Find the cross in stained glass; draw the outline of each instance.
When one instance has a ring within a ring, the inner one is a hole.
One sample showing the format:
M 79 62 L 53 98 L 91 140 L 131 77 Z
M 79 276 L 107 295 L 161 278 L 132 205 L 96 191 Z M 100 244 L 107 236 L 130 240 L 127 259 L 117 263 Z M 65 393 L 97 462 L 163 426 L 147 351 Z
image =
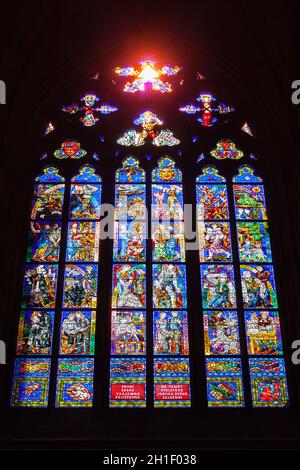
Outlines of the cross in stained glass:
M 207 127 L 211 127 L 216 123 L 218 119 L 216 115 L 220 114 L 223 115 L 235 111 L 233 107 L 217 101 L 215 97 L 209 92 L 201 92 L 196 99 L 199 103 L 199 106 L 192 103 L 179 107 L 180 111 L 190 115 L 198 114 L 197 121 L 201 123 L 202 126 Z M 215 106 L 212 105 L 216 102 Z
M 79 112 L 81 116 L 80 120 L 85 127 L 90 127 L 95 125 L 99 120 L 97 113 L 105 115 L 109 114 L 118 110 L 118 108 L 109 104 L 102 103 L 99 107 L 95 103 L 99 101 L 99 97 L 93 92 L 87 92 L 80 100 L 82 104 L 73 103 L 62 107 L 62 111 L 73 115 Z

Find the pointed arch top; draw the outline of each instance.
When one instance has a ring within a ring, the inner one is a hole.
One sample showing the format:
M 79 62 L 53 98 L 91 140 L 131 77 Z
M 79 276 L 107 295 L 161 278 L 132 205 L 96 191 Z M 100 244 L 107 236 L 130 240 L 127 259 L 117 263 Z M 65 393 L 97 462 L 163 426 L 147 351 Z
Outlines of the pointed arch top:
M 127 183 L 138 183 L 145 182 L 146 179 L 145 172 L 142 168 L 140 168 L 140 161 L 131 155 L 124 159 L 122 163 L 122 167 L 116 170 L 116 177 L 115 175 L 116 182 Z
M 48 166 L 43 169 L 43 174 L 36 177 L 35 180 L 37 182 L 47 182 L 53 183 L 60 182 L 60 183 L 65 181 L 64 177 L 59 174 L 59 172 L 58 168 L 50 166 Z
M 96 174 L 95 171 L 94 167 L 93 167 L 89 165 L 84 165 L 79 169 L 79 173 L 73 177 L 71 181 L 73 182 L 80 183 L 92 182 L 99 183 L 102 181 L 101 177 Z
M 198 175 L 196 179 L 196 183 L 222 183 L 226 181 L 225 177 L 219 174 L 219 172 L 217 168 L 213 166 L 204 166 L 202 170 L 202 174 Z
M 176 168 L 176 164 L 174 160 L 167 156 L 158 159 L 158 166 L 152 170 L 152 182 L 177 183 L 182 182 L 182 173 L 180 169 Z
M 247 165 L 244 165 L 238 168 L 238 174 L 233 177 L 233 182 L 244 183 L 255 183 L 262 182 L 262 179 L 258 176 L 254 174 L 254 169 Z

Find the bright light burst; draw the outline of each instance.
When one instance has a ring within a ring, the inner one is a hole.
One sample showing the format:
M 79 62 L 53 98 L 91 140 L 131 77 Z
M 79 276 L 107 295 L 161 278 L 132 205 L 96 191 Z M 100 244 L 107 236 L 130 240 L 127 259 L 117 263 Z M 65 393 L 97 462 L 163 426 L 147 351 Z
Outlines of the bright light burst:
M 125 83 L 124 92 L 134 93 L 138 91 L 145 91 L 147 85 L 153 89 L 151 90 L 159 91 L 162 93 L 169 93 L 173 90 L 171 84 L 163 80 L 161 77 L 166 76 L 175 76 L 182 68 L 178 66 L 173 66 L 167 65 L 161 68 L 157 68 L 154 60 L 145 60 L 140 62 L 140 70 L 136 70 L 131 65 L 123 68 L 117 67 L 113 70 L 118 76 L 133 77 L 133 81 Z

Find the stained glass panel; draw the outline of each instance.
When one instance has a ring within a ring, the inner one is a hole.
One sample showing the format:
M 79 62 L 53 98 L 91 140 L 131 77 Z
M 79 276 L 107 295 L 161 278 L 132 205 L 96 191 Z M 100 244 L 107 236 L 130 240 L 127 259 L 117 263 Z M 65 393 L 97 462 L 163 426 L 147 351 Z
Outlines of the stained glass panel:
M 51 262 L 57 262 L 59 258 L 61 239 L 61 222 L 50 222 L 34 221 L 36 222 L 31 222 L 28 243 L 26 261 Z
M 226 178 L 221 175 L 219 175 L 219 172 L 217 168 L 213 166 L 206 166 L 202 168 L 202 174 L 196 177 L 196 183 L 221 183 L 227 181 L 224 179 Z
M 248 165 L 244 165 L 239 168 L 239 170 L 238 175 L 234 176 L 233 178 L 233 182 L 238 183 L 253 183 L 262 182 L 262 179 L 254 174 L 254 170 L 250 167 Z
M 145 171 L 139 167 L 139 161 L 131 156 L 125 159 L 123 163 L 121 168 L 116 171 L 115 181 L 121 183 L 140 183 L 145 182 Z
M 238 325 L 238 319 L 237 312 L 222 310 L 216 310 L 212 311 L 204 311 L 204 329 L 205 351 L 205 355 L 240 355 L 240 347 Z
M 163 121 L 159 119 L 157 115 L 152 112 L 148 110 L 142 113 L 133 121 L 135 125 L 139 126 L 139 130 L 133 129 L 132 128 L 124 132 L 121 137 L 116 140 L 119 145 L 130 146 L 141 146 L 145 144 L 146 138 L 149 142 L 152 138 L 152 144 L 156 146 L 172 146 L 180 144 L 180 140 L 176 138 L 171 130 L 167 129 L 156 130 L 155 128 L 162 125 Z
M 45 408 L 48 404 L 49 383 L 50 377 L 50 370 L 51 360 L 43 358 L 33 359 L 26 358 L 26 359 L 17 358 L 15 364 L 11 402 L 11 407 L 26 407 Z
M 241 360 L 232 358 L 211 358 L 206 359 L 207 387 L 208 407 L 244 407 L 244 400 L 242 376 Z
M 203 308 L 225 309 L 230 308 L 236 308 L 236 303 L 234 274 L 232 265 L 221 265 L 203 264 L 201 267 L 201 275 L 202 297 Z
M 154 358 L 154 407 L 168 407 L 172 408 L 179 407 L 191 407 L 190 394 L 190 381 L 189 360 L 186 358 Z
M 111 113 L 117 111 L 117 107 L 107 104 L 102 103 L 101 105 L 96 103 L 100 100 L 94 92 L 88 92 L 79 100 L 83 103 L 73 103 L 62 107 L 62 111 L 72 115 L 79 113 L 80 117 L 79 119 L 85 127 L 90 127 L 95 125 L 99 120 L 99 113 L 106 115 Z
M 200 106 L 192 103 L 179 107 L 179 110 L 190 115 L 198 114 L 197 121 L 199 122 L 205 127 L 210 127 L 214 125 L 219 119 L 219 115 L 225 115 L 231 112 L 235 111 L 234 107 L 230 106 L 218 101 L 211 93 L 206 91 L 200 93 L 196 100 L 199 102 Z
M 112 305 L 113 308 L 136 308 L 145 307 L 146 303 L 145 295 L 146 285 L 146 268 L 144 264 L 116 264 L 113 268 L 113 282 Z
M 146 260 L 146 227 L 145 223 L 140 221 L 120 222 L 115 221 L 114 230 L 114 236 L 113 257 L 114 261 L 129 262 L 142 262 Z
M 184 227 L 183 222 L 152 222 L 152 259 L 156 262 L 185 262 L 185 250 Z
M 74 311 L 64 310 L 61 317 L 60 336 L 60 346 L 59 353 L 62 355 L 94 355 L 95 343 L 96 312 L 93 310 L 76 310 Z
M 55 305 L 57 282 L 57 275 L 58 267 L 57 265 L 37 264 L 30 263 L 25 265 L 25 270 L 23 290 L 23 297 L 21 307 L 43 308 L 53 308 Z
M 254 407 L 284 407 L 288 405 L 288 395 L 284 359 L 282 358 L 251 358 L 249 361 L 251 384 L 252 399 Z
M 152 143 L 156 146 L 169 146 L 169 147 L 177 145 L 180 143 L 180 140 L 175 137 L 170 129 L 164 129 L 159 131 L 156 137 L 154 137 Z
M 51 355 L 53 332 L 54 318 L 55 312 L 51 310 L 27 310 L 25 311 L 21 311 L 18 330 L 17 349 L 16 355 Z
M 257 309 L 272 308 L 276 309 L 278 306 L 277 301 L 273 267 L 270 265 L 241 265 L 242 292 L 243 296 L 244 308 L 253 308 Z
M 130 220 L 139 219 L 143 220 L 145 217 L 146 206 L 145 208 L 146 198 L 145 185 L 141 184 L 117 184 L 115 191 L 115 220 Z
M 146 407 L 146 358 L 111 358 L 110 369 L 110 407 Z
M 152 172 L 152 182 L 159 183 L 177 183 L 182 182 L 182 171 L 175 167 L 175 161 L 168 157 L 164 157 L 158 160 L 158 165 Z
M 39 183 L 34 186 L 34 196 L 32 204 L 31 219 L 62 219 L 62 211 L 64 199 L 64 184 L 49 184 Z
M 188 325 L 187 311 L 166 310 L 168 311 L 153 311 L 153 353 L 156 355 L 189 355 Z
M 183 218 L 183 203 L 182 186 L 173 184 L 152 184 L 152 219 L 157 220 L 157 219 L 162 220 L 179 219 L 179 220 Z
M 129 310 L 131 311 L 112 311 L 111 318 L 111 355 L 142 355 L 146 353 L 146 315 L 144 311 Z
M 267 218 L 265 198 L 263 185 L 257 184 L 258 185 L 246 184 L 237 184 L 233 185 L 235 205 L 235 209 L 236 219 L 247 219 L 266 220 Z
M 247 340 L 248 352 L 249 355 L 277 355 L 283 353 L 279 318 L 278 312 L 274 311 L 245 311 L 245 319 Z
M 179 309 L 188 307 L 187 306 L 186 277 L 186 269 L 185 265 L 177 264 L 153 264 L 153 307 L 161 309 Z
M 97 290 L 98 270 L 98 266 L 94 264 L 69 264 L 65 266 L 64 283 L 63 306 L 65 308 L 79 308 L 83 307 L 90 308 L 95 308 L 97 304 Z
M 84 262 L 98 261 L 99 255 L 100 222 L 78 221 L 73 221 L 68 223 L 67 245 L 66 256 L 67 261 L 80 262 Z
M 217 143 L 216 148 L 211 151 L 210 154 L 213 157 L 219 160 L 228 159 L 232 159 L 234 160 L 242 158 L 244 155 L 242 151 L 236 148 L 236 147 L 235 143 L 230 140 L 226 139 L 223 139 Z
M 199 249 L 200 259 L 201 262 L 210 262 L 227 261 L 232 262 L 231 240 L 229 222 L 209 222 L 199 221 L 198 224 Z
M 60 358 L 58 361 L 57 382 L 56 391 L 56 407 L 69 407 L 73 408 L 84 407 L 91 407 L 93 402 L 93 385 L 94 363 L 94 359 L 86 358 Z
M 101 185 L 97 184 L 71 184 L 70 207 L 70 219 L 78 219 L 80 220 L 85 219 L 92 220 L 100 218 L 101 196 Z
M 101 182 L 101 178 L 95 173 L 95 169 L 92 167 L 88 165 L 84 165 L 84 166 L 80 168 L 79 173 L 73 177 L 71 181 L 75 183 L 88 183 L 86 182 L 93 183 L 99 183 Z
M 239 258 L 241 262 L 272 262 L 272 258 L 269 235 L 267 223 L 259 222 L 237 222 L 238 243 L 239 253 Z
M 81 148 L 81 146 L 80 142 L 71 140 L 66 140 L 66 141 L 62 143 L 60 148 L 54 151 L 53 156 L 58 159 L 79 159 L 83 157 L 87 154 L 86 150 Z
M 65 181 L 65 179 L 59 174 L 59 170 L 55 167 L 48 166 L 43 169 L 43 174 L 37 177 L 36 177 L 35 181 L 43 183 L 60 183 Z
M 222 184 L 211 184 L 207 185 L 201 184 L 197 184 L 196 187 L 197 214 L 198 220 L 213 220 L 228 219 L 229 216 L 228 209 L 227 192 L 226 185 Z

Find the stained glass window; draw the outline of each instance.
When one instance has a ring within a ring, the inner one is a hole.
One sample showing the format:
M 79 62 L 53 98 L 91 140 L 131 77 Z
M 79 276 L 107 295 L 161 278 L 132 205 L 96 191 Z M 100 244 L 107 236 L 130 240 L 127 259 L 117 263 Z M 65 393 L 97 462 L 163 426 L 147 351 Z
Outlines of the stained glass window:
M 208 405 L 212 407 L 229 406 L 244 406 L 242 364 L 240 334 L 241 327 L 245 324 L 246 346 L 249 358 L 250 381 L 253 407 L 286 406 L 288 400 L 284 359 L 273 357 L 283 355 L 275 280 L 268 226 L 266 205 L 262 181 L 248 165 L 242 165 L 237 175 L 233 177 L 233 194 L 234 208 L 229 208 L 225 180 L 218 172 L 216 168 L 211 166 L 204 167 L 202 173 L 197 179 L 197 208 L 202 298 L 204 321 L 205 356 L 214 356 L 206 359 Z M 232 262 L 234 259 L 233 244 L 238 257 L 241 281 L 237 281 Z M 236 242 L 231 239 L 230 218 L 231 209 L 235 216 Z M 241 311 L 236 298 L 236 291 L 241 290 Z
M 37 177 L 34 189 L 30 224 L 23 285 L 23 293 L 19 321 L 15 364 L 11 402 L 12 407 L 47 407 L 49 386 L 55 315 L 55 309 L 57 305 L 57 291 L 58 269 L 61 241 L 61 224 L 63 211 L 65 187 L 64 180 L 57 168 L 49 166 L 43 170 L 43 174 Z
M 152 277 L 151 283 L 153 290 L 152 301 L 145 301 L 148 282 L 146 265 L 147 257 L 146 248 L 147 224 L 145 172 L 141 169 L 136 158 L 128 156 L 116 173 L 115 196 L 115 228 L 114 232 L 111 335 L 110 407 L 135 407 L 146 406 L 146 358 L 140 357 L 137 361 L 133 356 L 146 356 L 146 333 L 148 324 L 153 325 L 153 343 L 151 349 L 155 357 L 154 364 L 154 404 L 158 407 L 181 407 L 190 406 L 189 353 L 188 320 L 186 288 L 185 248 L 183 214 L 182 174 L 170 157 L 161 158 L 152 172 L 151 207 Z M 147 316 L 146 309 L 152 312 L 151 323 Z M 179 356 L 187 356 L 182 361 Z M 164 356 L 159 363 L 159 356 Z
M 115 218 L 114 225 L 113 268 L 111 312 L 111 355 L 116 357 L 111 357 L 110 382 L 110 407 L 146 407 L 146 327 L 147 323 L 146 312 L 146 264 L 146 235 L 147 228 L 146 207 L 146 178 L 144 170 L 139 166 L 139 161 L 130 155 L 123 162 L 121 168 L 117 169 L 115 176 Z M 145 356 L 138 358 L 130 356 Z
M 57 370 L 56 399 L 56 407 L 91 407 L 93 402 L 93 387 L 95 340 L 96 318 L 96 309 L 98 305 L 98 272 L 100 227 L 101 191 L 101 180 L 91 165 L 85 165 L 79 169 L 79 173 L 72 178 L 70 189 L 69 220 L 67 226 L 67 237 L 63 278 L 63 289 L 62 310 L 60 320 L 59 355 Z
M 237 175 L 233 177 L 233 188 L 241 279 L 241 284 L 249 363 L 253 407 L 282 407 L 288 404 L 288 396 L 282 346 L 275 280 L 270 242 L 268 231 L 267 212 L 262 179 L 256 175 L 251 167 L 245 165 L 240 167 Z
M 114 181 L 106 181 L 105 194 L 114 189 L 114 211 L 112 236 L 111 291 L 105 293 L 99 283 L 102 200 L 102 180 L 97 173 L 102 164 L 101 150 L 91 155 L 85 141 L 79 142 L 76 138 L 56 140 L 54 146 L 42 155 L 41 159 L 50 158 L 60 169 L 51 164 L 43 168 L 34 181 L 23 276 L 11 399 L 11 407 L 46 408 L 91 408 L 94 404 L 94 371 L 103 365 L 95 356 L 97 315 L 100 306 L 109 304 L 107 382 L 102 384 L 109 394 L 109 408 L 190 408 L 192 403 L 190 371 L 199 374 L 200 360 L 190 343 L 191 329 L 200 320 L 203 326 L 203 337 L 198 339 L 205 356 L 202 364 L 205 380 L 195 401 L 205 401 L 205 389 L 208 408 L 240 408 L 251 405 L 256 408 L 288 406 L 288 393 L 276 282 L 263 180 L 247 163 L 232 172 L 248 156 L 230 138 L 220 138 L 210 142 L 211 128 L 218 120 L 218 127 L 228 119 L 234 108 L 218 101 L 210 92 L 201 92 L 195 101 L 180 107 L 180 111 L 196 118 L 202 127 L 201 136 L 192 136 L 192 149 L 207 135 L 206 149 L 197 149 L 198 160 L 192 163 L 193 155 L 175 147 L 181 143 L 176 132 L 166 128 L 159 112 L 139 109 L 131 128 L 117 133 L 115 157 L 122 155 L 125 147 L 136 148 L 140 156 L 128 155 L 117 164 Z M 177 66 L 157 66 L 153 60 L 144 60 L 135 68 L 131 66 L 114 69 L 119 78 L 127 77 L 123 91 L 139 94 L 148 90 L 169 94 L 181 68 Z M 76 102 L 63 106 L 61 114 L 75 120 L 82 131 L 95 126 L 102 117 L 117 111 L 117 107 L 103 102 L 94 91 L 88 91 Z M 201 170 L 196 179 L 196 225 L 197 234 L 196 257 L 186 251 L 185 201 L 189 195 L 181 167 L 190 172 L 189 164 L 200 164 Z M 59 123 L 48 121 L 43 132 L 43 142 L 55 136 Z M 162 156 L 157 147 L 170 147 L 171 156 Z M 252 127 L 246 122 L 240 129 L 253 137 Z M 187 293 L 192 291 L 198 293 L 191 303 Z M 90 157 L 97 162 L 97 170 L 87 162 Z M 99 146 L 106 140 L 106 136 L 96 136 Z M 155 155 L 149 155 L 142 151 L 150 147 Z M 196 264 L 197 276 L 188 275 Z M 194 322 L 191 313 L 199 318 Z
M 99 227 L 101 196 L 101 181 L 91 166 L 85 165 L 79 170 L 79 174 L 73 178 L 70 187 L 70 197 L 69 210 L 64 209 L 65 182 L 56 167 L 45 167 L 42 175 L 36 178 L 32 207 L 23 288 L 23 293 L 18 331 L 16 359 L 11 404 L 18 407 L 47 407 L 50 378 L 51 357 L 53 350 L 54 329 L 58 321 L 58 313 L 61 306 L 57 304 L 57 289 L 59 274 L 63 275 L 62 309 L 60 317 L 59 342 L 59 353 L 56 396 L 56 407 L 84 407 L 92 405 L 93 393 L 93 357 L 94 353 L 97 295 L 99 247 Z M 69 214 L 69 220 L 66 224 L 64 234 L 62 222 L 64 214 Z M 33 359 L 27 356 L 40 356 Z
M 152 207 L 151 214 L 152 264 L 153 345 L 154 363 L 154 407 L 190 407 L 190 382 L 189 359 L 179 357 L 189 355 L 188 321 L 187 304 L 187 294 L 185 256 L 185 248 L 183 212 L 182 175 L 180 170 L 176 168 L 174 161 L 168 157 L 164 157 L 158 160 L 158 165 L 152 172 Z
M 240 358 L 231 358 L 241 354 L 239 334 L 239 320 L 237 311 L 236 284 L 233 262 L 232 245 L 229 215 L 229 208 L 226 181 L 224 177 L 220 175 L 215 167 L 209 166 L 203 168 L 202 173 L 196 178 L 197 218 L 200 264 L 204 333 L 205 355 L 215 357 L 206 359 L 208 407 L 244 407 L 242 364 Z

